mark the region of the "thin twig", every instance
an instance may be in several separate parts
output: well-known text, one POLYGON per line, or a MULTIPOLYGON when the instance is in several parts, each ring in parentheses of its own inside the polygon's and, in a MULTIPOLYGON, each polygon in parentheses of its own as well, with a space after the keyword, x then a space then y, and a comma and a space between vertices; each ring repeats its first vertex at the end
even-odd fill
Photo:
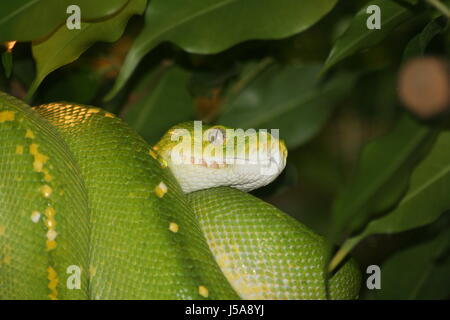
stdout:
POLYGON ((448 18, 450 19, 450 9, 443 3, 438 0, 426 0, 430 5, 434 6, 434 7, 448 18))

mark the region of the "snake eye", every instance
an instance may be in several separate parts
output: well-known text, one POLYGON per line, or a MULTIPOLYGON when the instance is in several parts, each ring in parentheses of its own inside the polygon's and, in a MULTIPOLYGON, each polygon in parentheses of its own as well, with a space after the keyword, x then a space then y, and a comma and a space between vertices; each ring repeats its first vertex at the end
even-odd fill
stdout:
POLYGON ((221 128, 210 128, 208 134, 208 141, 213 144, 216 145, 220 145, 224 143, 225 139, 225 130, 221 128))

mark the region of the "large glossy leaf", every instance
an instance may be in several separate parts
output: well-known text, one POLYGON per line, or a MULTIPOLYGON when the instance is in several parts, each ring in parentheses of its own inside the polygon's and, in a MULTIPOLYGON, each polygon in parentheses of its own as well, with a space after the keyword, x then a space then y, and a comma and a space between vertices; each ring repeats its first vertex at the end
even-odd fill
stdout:
POLYGON ((0 2, 0 42, 5 41, 28 41, 37 39, 48 34, 68 18, 67 7, 71 5, 78 5, 81 10, 81 17, 83 20, 96 19, 111 15, 121 9, 129 0, 30 0, 5 0, 0 2))
POLYGON ((421 124, 405 114, 393 130, 388 134, 368 144, 364 149, 359 162, 359 166, 353 179, 341 193, 335 203, 333 210, 333 230, 331 237, 343 234, 350 234, 363 226, 374 214, 378 214, 388 209, 400 200, 407 188, 410 174, 417 163, 428 149, 430 144, 434 141, 435 131, 427 126, 421 124))
POLYGON ((48 38, 41 42, 33 43, 32 50, 37 67, 36 76, 29 90, 28 99, 32 96, 39 85, 48 74, 58 68, 75 60, 94 43, 98 41, 103 41, 112 42, 118 40, 122 34, 129 18, 133 15, 142 13, 145 10, 146 0, 131 0, 128 5, 115 15, 108 19, 97 22, 81 22, 81 29, 69 30, 64 25, 48 38))
POLYGON ((398 252, 391 257, 382 265, 381 269, 382 285, 381 290, 377 290, 375 295, 377 299, 389 300, 394 299, 447 299, 450 294, 450 229, 447 225, 447 229, 440 232, 432 238, 409 247, 398 252))
POLYGON ((332 265, 337 265, 361 240, 370 235, 379 234, 389 234, 401 232, 429 224, 437 219, 441 214, 450 209, 450 199, 448 191, 448 187, 450 184, 450 131, 441 133, 428 156, 416 167, 411 177, 409 188, 406 194, 395 208, 387 214, 370 222, 361 233, 345 241, 336 255, 333 260, 332 265))
POLYGON ((141 82, 134 95, 140 99, 136 104, 129 106, 129 109, 124 116, 125 120, 151 144, 155 143, 170 127, 181 122, 193 119, 193 101, 187 89, 187 85, 190 77, 189 73, 178 67, 171 67, 161 75, 157 71, 146 76, 141 82))
POLYGON ((170 41, 190 52, 206 54, 215 53, 223 50, 240 42, 251 39, 273 39, 285 37, 299 32, 311 26, 335 6, 336 0, 212 0, 191 0, 187 6, 185 0, 153 0, 148 7, 146 15, 146 25, 135 42, 127 57, 113 89, 106 98, 110 99, 122 88, 144 55, 160 43, 164 41, 170 41))
POLYGON ((286 66, 272 65, 256 77, 236 94, 226 98, 222 114, 217 121, 222 124, 242 128, 253 128, 280 129, 280 134, 289 148, 294 148, 306 142, 319 132, 328 119, 330 114, 339 101, 350 93, 357 76, 348 74, 340 74, 324 83, 319 82, 320 65, 300 66, 286 66))
POLYGON ((368 48, 377 44, 387 37, 392 31, 396 27, 409 18, 414 14, 407 8, 391 0, 375 0, 368 3, 356 14, 347 30, 338 38, 331 51, 326 61, 322 73, 337 63, 350 56, 364 49, 368 48), (366 24, 369 16, 366 11, 369 5, 376 5, 380 7, 381 11, 381 29, 377 30, 368 29, 366 24))

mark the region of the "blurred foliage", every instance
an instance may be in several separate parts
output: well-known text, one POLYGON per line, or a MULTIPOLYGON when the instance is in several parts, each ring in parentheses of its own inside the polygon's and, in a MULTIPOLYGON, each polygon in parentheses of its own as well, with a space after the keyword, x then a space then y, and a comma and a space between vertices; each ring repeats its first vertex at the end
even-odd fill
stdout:
POLYGON ((29 96, 33 95, 36 89, 44 78, 51 72, 58 68, 75 60, 96 41, 105 41, 112 42, 118 40, 122 34, 128 20, 132 15, 142 13, 145 8, 146 0, 130 0, 126 6, 112 17, 105 20, 93 22, 83 22, 79 29, 68 29, 64 24, 60 27, 49 37, 40 41, 34 41, 32 45, 33 58, 36 62, 36 76, 29 90, 29 96))
POLYGON ((381 20, 381 28, 375 31, 366 27, 368 16, 366 6, 355 15, 346 31, 336 41, 325 63, 324 71, 347 57, 352 55, 357 52, 377 44, 390 34, 391 31, 403 22, 414 15, 413 11, 393 1, 377 0, 379 1, 371 1, 369 5, 375 5, 379 7, 383 17, 381 20))
POLYGON ((383 289, 378 291, 374 292, 376 298, 381 299, 439 299, 448 296, 448 289, 450 285, 450 257, 449 253, 450 245, 450 226, 448 216, 445 217, 448 219, 442 219, 439 224, 435 224, 424 230, 419 234, 417 239, 401 250, 397 252, 384 262, 382 267, 384 284, 383 289))
POLYGON ((233 87, 224 96, 221 106, 220 115, 217 121, 227 126, 246 128, 276 128, 283 132, 283 137, 289 149, 300 146, 317 134, 328 119, 334 107, 333 103, 339 102, 350 93, 356 79, 358 75, 342 73, 336 74, 326 81, 320 81, 319 77, 320 65, 309 64, 305 66, 301 65, 273 66, 268 67, 263 71, 257 66, 258 74, 252 73, 241 80, 237 87, 233 87))
POLYGON ((422 125, 405 115, 388 134, 367 144, 361 154, 359 164, 353 181, 347 185, 335 202, 333 228, 337 234, 342 234, 344 229, 346 234, 350 234, 361 227, 369 219, 371 214, 382 212, 390 208, 397 203, 404 193, 409 183, 404 177, 408 177, 415 166, 434 141, 435 132, 432 128, 422 125))
POLYGON ((122 87, 143 56, 157 45, 163 41, 171 41, 187 51, 205 54, 219 52, 239 42, 250 39, 270 38, 279 38, 290 35, 305 29, 314 23, 334 6, 337 0, 323 0, 319 2, 312 0, 257 0, 237 1, 212 0, 192 1, 186 6, 184 0, 152 0, 149 5, 146 14, 146 24, 130 50, 113 89, 107 97, 111 98, 122 87))
POLYGON ((450 299, 449 229, 450 194, 450 156, 449 111, 429 120, 420 119, 409 113, 399 101, 396 90, 398 69, 412 58, 427 55, 448 59, 450 51, 449 10, 450 1, 406 0, 339 1, 335 0, 251 0, 241 1, 219 0, 111 0, 105 1, 15 0, 0 2, 0 36, 2 60, 0 75, 0 89, 35 104, 63 100, 100 106, 121 116, 150 143, 155 143, 163 132, 178 122, 195 119, 245 128, 279 129, 289 148, 288 164, 282 175, 272 184, 253 193, 284 210, 341 247, 329 256, 334 267, 350 253, 357 258, 364 272, 368 265, 380 264, 382 272, 382 289, 369 291, 364 285, 360 297, 370 299, 450 299), (68 30, 65 25, 67 6, 73 3, 81 7, 81 29, 68 30), (369 30, 366 26, 368 5, 378 5, 381 10, 381 30, 369 30))
POLYGON ((148 74, 138 85, 135 91, 131 92, 139 102, 131 104, 129 110, 126 105, 122 110, 125 120, 131 125, 151 144, 155 144, 170 127, 186 120, 194 118, 194 103, 187 87, 190 74, 186 71, 176 66, 163 66, 148 74))
POLYGON ((77 4, 83 11, 83 17, 87 20, 100 19, 112 15, 123 7, 129 0, 96 0, 95 2, 90 0, 79 0, 75 1, 69 0, 47 0, 43 1, 23 0, 16 0, 14 1, 2 1, 0 13, 0 37, 1 41, 26 41, 35 40, 45 36, 52 32, 57 26, 64 23, 67 18, 67 9, 70 5, 77 4))

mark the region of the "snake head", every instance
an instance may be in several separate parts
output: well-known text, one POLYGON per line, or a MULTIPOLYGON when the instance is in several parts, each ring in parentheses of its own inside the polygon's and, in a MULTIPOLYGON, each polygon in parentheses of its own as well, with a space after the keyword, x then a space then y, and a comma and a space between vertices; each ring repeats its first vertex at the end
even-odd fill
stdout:
POLYGON ((161 139, 153 148, 165 161, 177 179, 185 193, 220 186, 229 186, 245 191, 250 191, 270 183, 282 172, 286 164, 287 150, 283 141, 278 138, 278 130, 271 130, 270 134, 267 130, 235 129, 220 125, 204 125, 199 121, 180 123, 169 129, 161 139))

